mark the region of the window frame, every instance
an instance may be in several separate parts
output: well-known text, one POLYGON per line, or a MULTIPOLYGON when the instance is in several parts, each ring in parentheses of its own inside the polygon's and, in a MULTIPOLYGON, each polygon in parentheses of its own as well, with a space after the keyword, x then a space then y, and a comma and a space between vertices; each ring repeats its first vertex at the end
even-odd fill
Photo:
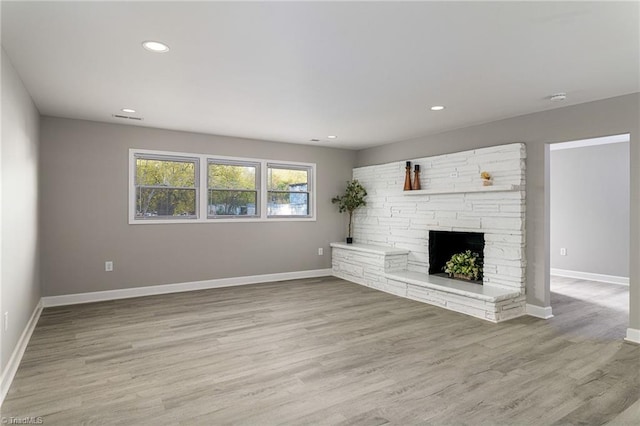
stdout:
POLYGON ((261 193, 262 182, 261 175, 262 165, 260 162, 252 161, 242 161, 223 159, 216 157, 207 157, 207 180, 206 184, 207 198, 207 219, 212 220, 228 219, 243 220, 261 218, 261 212, 262 200, 261 193), (215 190, 222 191, 254 192, 256 195, 256 207, 254 215, 209 215, 209 191, 217 191, 215 190), (255 189, 251 190, 237 189, 217 189, 209 187, 209 168, 210 164, 221 165, 247 167, 255 167, 255 189))
MULTIPOLYGON (((200 206, 201 202, 200 198, 200 169, 201 161, 198 156, 190 155, 174 155, 174 153, 148 152, 138 150, 131 155, 130 162, 130 195, 129 222, 140 223, 148 222, 151 223, 186 223, 196 221, 200 218, 200 206), (154 219, 141 217, 136 216, 137 196, 137 188, 136 184, 137 176, 137 158, 149 160, 194 163, 194 184, 193 189, 195 192, 195 217, 172 216, 160 217, 154 219)), ((187 187, 166 187, 166 189, 192 189, 187 187)), ((149 187, 147 184, 142 187, 149 187)))
POLYGON ((265 203, 267 206, 267 219, 274 219, 301 218, 308 218, 313 216, 312 207, 311 203, 313 198, 311 190, 313 187, 313 168, 309 166, 300 164, 288 164, 281 162, 271 162, 267 162, 267 180, 269 169, 294 170, 307 171, 307 191, 291 191, 269 190, 269 180, 265 181, 266 195, 265 203), (269 215, 268 212, 269 193, 307 194, 308 200, 308 215, 269 215))
POLYGON ((201 223, 236 223, 259 222, 293 222, 316 221, 316 163, 239 157, 171 151, 163 151, 131 148, 129 151, 128 224, 133 225, 201 223), (196 194, 197 218, 180 218, 152 219, 136 218, 136 190, 135 186, 136 172, 136 159, 138 155, 147 156, 160 156, 164 158, 189 159, 197 159, 196 194), (246 217, 242 216, 208 216, 208 166, 210 160, 236 164, 250 163, 259 164, 258 193, 258 215, 246 217), (267 216, 268 192, 268 186, 267 179, 268 165, 275 165, 294 168, 305 168, 309 170, 308 178, 309 216, 267 216))

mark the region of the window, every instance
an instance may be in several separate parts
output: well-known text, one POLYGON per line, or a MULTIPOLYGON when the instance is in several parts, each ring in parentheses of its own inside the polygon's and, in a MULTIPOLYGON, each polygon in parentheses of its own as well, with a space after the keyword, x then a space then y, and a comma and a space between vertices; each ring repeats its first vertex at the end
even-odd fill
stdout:
POLYGON ((310 209, 309 202, 310 202, 309 183, 310 167, 297 167, 288 165, 268 164, 268 202, 267 211, 268 217, 308 217, 310 209))
POLYGON ((315 164, 245 158, 227 157, 201 154, 129 149, 129 224, 135 224, 248 222, 267 221, 315 221, 315 164))
POLYGON ((248 163, 214 160, 209 160, 208 167, 208 217, 212 218, 219 217, 260 217, 259 198, 260 163, 248 163))
POLYGON ((198 169, 199 163, 197 158, 191 158, 155 155, 136 154, 135 159, 135 220, 163 219, 194 219, 198 217, 198 169))

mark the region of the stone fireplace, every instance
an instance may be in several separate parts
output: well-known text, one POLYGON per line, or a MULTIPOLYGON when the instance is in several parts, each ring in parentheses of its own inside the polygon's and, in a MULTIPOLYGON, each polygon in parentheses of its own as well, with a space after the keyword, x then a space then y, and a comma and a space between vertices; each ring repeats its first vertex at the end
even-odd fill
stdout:
POLYGON ((421 166, 421 191, 403 191, 405 161, 355 168, 353 174, 368 191, 367 206, 355 212, 353 232, 356 246, 333 245, 333 271, 336 276, 381 290, 496 322, 525 314, 525 146, 521 143, 510 144, 430 157, 411 159, 412 163, 421 166), (452 236, 455 243, 468 239, 462 246, 483 255, 483 269, 482 286, 435 275, 452 255, 449 243, 440 244, 444 235, 452 236), (488 171, 493 176, 493 185, 484 187, 479 176, 482 171, 488 171), (358 243, 367 250, 358 253, 358 243))

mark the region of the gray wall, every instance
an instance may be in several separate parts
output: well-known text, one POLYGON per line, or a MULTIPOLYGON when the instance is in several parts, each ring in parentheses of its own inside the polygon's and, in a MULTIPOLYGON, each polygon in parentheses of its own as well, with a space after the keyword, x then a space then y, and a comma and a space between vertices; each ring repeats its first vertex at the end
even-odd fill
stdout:
POLYGON ((551 268, 625 277, 629 277, 629 188, 630 184, 629 167, 629 143, 611 144, 551 151, 550 201, 551 234, 550 238, 551 256, 551 268), (560 247, 567 249, 567 256, 560 255, 560 247))
POLYGON ((0 327, 1 335, 0 365, 3 372, 18 341, 40 299, 38 229, 37 215, 38 209, 38 130, 39 114, 3 48, 1 59, 2 125, 1 140, 1 193, 0 304, 3 324, 5 311, 9 313, 8 330, 4 333, 4 324, 0 327))
POLYGON ((330 202, 331 197, 343 191, 354 165, 355 155, 353 151, 243 139, 49 117, 41 119, 41 180, 42 270, 44 296, 49 296, 243 276, 331 268, 329 243, 345 237, 345 219, 330 202), (157 225, 127 225, 128 174, 128 152, 130 148, 175 151, 317 163, 317 221, 307 222, 167 224, 157 225), (114 272, 104 272, 105 260, 114 260, 114 272), (318 247, 324 247, 325 256, 317 256, 318 247))
POLYGON ((548 143, 569 141, 617 134, 630 133, 631 195, 630 214, 631 220, 630 233, 630 328, 640 329, 640 223, 637 219, 640 215, 640 93, 635 93, 619 97, 536 113, 382 146, 359 151, 356 158, 357 166, 386 163, 390 161, 455 152, 481 147, 516 142, 525 142, 527 147, 527 214, 526 219, 527 237, 527 303, 543 307, 550 306, 549 277, 549 246, 548 211, 545 207, 549 196, 546 184, 548 180, 548 143))

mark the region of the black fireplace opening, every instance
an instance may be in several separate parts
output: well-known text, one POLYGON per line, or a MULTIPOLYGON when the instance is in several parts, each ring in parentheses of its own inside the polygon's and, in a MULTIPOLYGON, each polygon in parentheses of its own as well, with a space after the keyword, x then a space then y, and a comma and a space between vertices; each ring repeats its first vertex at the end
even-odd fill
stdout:
MULTIPOLYGON (((464 252, 468 250, 479 255, 479 260, 483 263, 483 254, 485 242, 484 239, 484 233, 468 232, 429 231, 429 274, 438 275, 448 277, 444 270, 445 264, 455 254, 464 252)), ((482 284, 482 274, 480 274, 479 279, 471 282, 482 284)))

